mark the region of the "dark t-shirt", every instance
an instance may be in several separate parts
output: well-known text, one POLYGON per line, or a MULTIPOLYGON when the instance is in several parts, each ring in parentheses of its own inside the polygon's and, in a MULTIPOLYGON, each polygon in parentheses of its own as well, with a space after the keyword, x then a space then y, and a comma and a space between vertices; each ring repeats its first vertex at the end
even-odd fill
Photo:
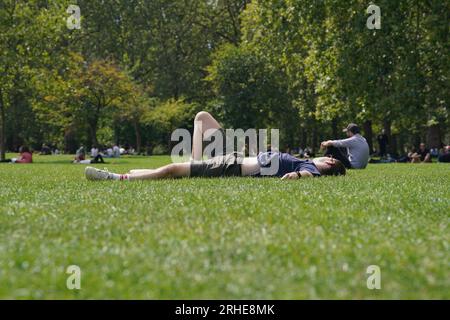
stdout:
POLYGON ((418 156, 419 154, 420 156, 421 161, 424 161, 426 156, 426 155, 430 153, 430 150, 426 148, 423 150, 419 149, 417 152, 418 156))
POLYGON ((272 161, 279 160, 279 166, 277 172, 272 176, 282 177, 286 174, 291 172, 300 171, 306 171, 310 172, 314 176, 320 176, 320 172, 312 161, 308 160, 301 160, 291 155, 286 153, 270 152, 265 152, 263 153, 259 153, 257 158, 259 163, 262 168, 267 168, 271 166, 272 161))

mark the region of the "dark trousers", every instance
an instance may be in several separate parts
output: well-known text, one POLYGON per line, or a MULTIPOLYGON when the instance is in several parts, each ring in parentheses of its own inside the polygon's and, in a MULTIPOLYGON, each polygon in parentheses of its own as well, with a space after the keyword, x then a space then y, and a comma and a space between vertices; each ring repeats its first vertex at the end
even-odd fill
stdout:
POLYGON ((351 169, 352 167, 350 161, 349 162, 348 157, 347 150, 344 148, 339 148, 332 146, 326 148, 326 150, 324 156, 331 157, 340 161, 347 169, 351 169))
POLYGON ((105 163, 103 157, 99 154, 90 162, 93 163, 105 163))
POLYGON ((448 154, 443 154, 439 155, 438 160, 440 162, 449 163, 450 161, 450 153, 446 153, 448 154))

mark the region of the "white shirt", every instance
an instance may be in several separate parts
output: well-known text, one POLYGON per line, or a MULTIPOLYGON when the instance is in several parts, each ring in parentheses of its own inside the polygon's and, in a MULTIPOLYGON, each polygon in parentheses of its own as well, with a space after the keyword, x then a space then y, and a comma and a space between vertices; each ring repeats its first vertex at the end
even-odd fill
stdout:
POLYGON ((98 156, 98 149, 96 148, 92 148, 91 151, 91 157, 95 158, 96 157, 98 156))
POLYGON ((366 139, 359 134, 356 134, 351 137, 346 139, 338 140, 333 140, 332 143, 333 146, 339 148, 347 148, 348 158, 353 168, 358 169, 362 169, 366 167, 368 163, 370 155, 369 147, 366 139))
POLYGON ((120 157, 120 148, 117 146, 113 146, 113 157, 120 157))

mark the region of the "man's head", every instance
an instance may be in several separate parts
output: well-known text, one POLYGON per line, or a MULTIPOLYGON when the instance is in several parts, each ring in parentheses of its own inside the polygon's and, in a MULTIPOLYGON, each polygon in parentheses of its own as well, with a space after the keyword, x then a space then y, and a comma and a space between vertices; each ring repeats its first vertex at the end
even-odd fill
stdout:
POLYGON ((30 149, 26 146, 21 146, 19 149, 19 153, 29 153, 30 151, 30 149))
POLYGON ((345 132, 346 132, 348 137, 350 137, 356 134, 358 134, 360 133, 360 129, 359 126, 353 123, 351 123, 342 131, 345 132))
POLYGON ((422 151, 423 151, 427 148, 426 147, 425 143, 420 143, 419 149, 422 151))
POLYGON ((320 158, 315 158, 313 161, 316 166, 318 169, 321 175, 332 175, 336 176, 339 175, 345 175, 346 173, 346 169, 342 162, 336 159, 327 157, 322 157, 320 158))

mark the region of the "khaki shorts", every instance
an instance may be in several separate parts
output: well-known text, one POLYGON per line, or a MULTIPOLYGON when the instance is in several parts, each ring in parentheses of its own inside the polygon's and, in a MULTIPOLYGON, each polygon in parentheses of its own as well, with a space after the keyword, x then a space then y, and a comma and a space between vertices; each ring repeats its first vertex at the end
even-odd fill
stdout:
POLYGON ((192 161, 190 167, 190 177, 223 177, 240 176, 242 175, 241 166, 243 156, 239 153, 235 152, 227 155, 216 156, 216 157, 203 161, 192 161))

